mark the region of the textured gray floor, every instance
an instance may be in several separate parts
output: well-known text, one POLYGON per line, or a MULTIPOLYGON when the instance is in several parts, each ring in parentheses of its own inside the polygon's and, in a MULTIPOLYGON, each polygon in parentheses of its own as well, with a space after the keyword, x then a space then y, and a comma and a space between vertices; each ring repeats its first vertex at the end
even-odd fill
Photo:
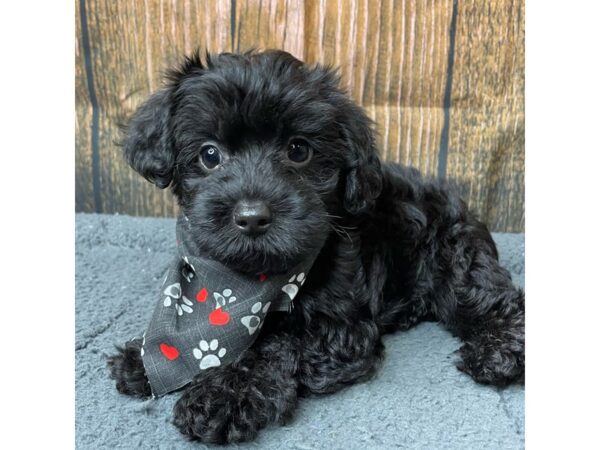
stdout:
MULTIPOLYGON (((453 351, 459 347, 459 342, 435 323, 424 323, 407 332, 385 337, 386 360, 376 379, 327 397, 302 400, 295 418, 289 426, 266 428, 255 442, 229 448, 270 449, 380 449, 396 448, 433 449, 514 449, 524 447, 524 389, 514 386, 504 390, 478 385, 453 367, 453 351)), ((76 218, 76 445, 80 449, 123 448, 198 449, 206 446, 187 442, 170 423, 170 412, 178 394, 147 401, 132 399, 118 394, 106 371, 105 356, 112 352, 113 344, 120 344, 141 333, 153 309, 159 279, 174 250, 174 223, 172 219, 136 218, 121 216, 78 214, 76 218)), ((496 234, 502 262, 514 275, 515 282, 522 286, 524 281, 524 235, 496 234)))

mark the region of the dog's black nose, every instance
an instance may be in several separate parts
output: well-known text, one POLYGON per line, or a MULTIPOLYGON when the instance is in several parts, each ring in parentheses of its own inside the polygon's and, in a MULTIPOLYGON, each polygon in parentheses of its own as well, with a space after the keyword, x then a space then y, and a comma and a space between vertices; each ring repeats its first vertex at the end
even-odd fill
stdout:
POLYGON ((238 202, 233 211, 233 219, 235 224, 244 234, 251 235, 256 235, 264 233, 271 224, 272 216, 270 209, 265 202, 254 200, 242 200, 238 202))

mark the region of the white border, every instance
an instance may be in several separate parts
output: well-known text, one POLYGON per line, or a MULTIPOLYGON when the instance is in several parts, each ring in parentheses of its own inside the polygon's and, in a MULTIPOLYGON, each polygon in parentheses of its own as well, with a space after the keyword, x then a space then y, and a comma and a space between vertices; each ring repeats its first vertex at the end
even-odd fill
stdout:
POLYGON ((598 287, 600 216, 600 144, 599 47, 598 5, 594 2, 527 1, 526 16, 526 357, 526 448, 531 449, 575 449, 600 448, 599 423, 600 296, 598 287))
MULTIPOLYGON (((598 285, 599 231, 600 123, 598 6, 593 2, 526 1, 526 239, 527 331, 526 448, 599 448, 599 394, 600 298, 598 285)), ((0 5, 0 41, 3 63, 0 71, 2 142, 1 160, 2 174, 1 205, 3 210, 0 243, 4 291, 0 328, 5 360, 0 371, 0 384, 3 388, 3 429, 0 439, 4 448, 43 446, 51 442, 56 449, 74 447, 74 248, 73 243, 74 163, 74 4, 67 2, 13 2, 0 5)))
POLYGON ((2 356, 0 383, 2 387, 2 430, 0 438, 2 448, 45 448, 51 443, 52 448, 68 449, 74 447, 74 30, 75 7, 73 2, 35 1, 0 3, 0 38, 2 65, 0 71, 2 144, 0 149, 2 227, 0 234, 2 289, 0 324, 2 356))

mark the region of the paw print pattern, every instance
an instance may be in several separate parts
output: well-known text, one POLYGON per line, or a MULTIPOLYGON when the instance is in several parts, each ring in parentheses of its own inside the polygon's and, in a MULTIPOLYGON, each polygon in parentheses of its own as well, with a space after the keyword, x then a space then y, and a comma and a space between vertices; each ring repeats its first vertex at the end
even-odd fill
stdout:
POLYGON ((180 283, 175 283, 170 285, 165 288, 164 293, 166 296, 163 302, 164 307, 168 307, 172 305, 171 304, 175 303, 175 308, 179 316, 182 316, 184 312, 188 313, 192 313, 193 309, 190 307, 194 304, 185 296, 182 296, 182 292, 180 283), (180 298, 183 304, 178 301, 180 298))
POLYGON ((219 326, 226 325, 230 320, 230 314, 222 308, 226 305, 236 301, 236 297, 232 295, 232 289, 226 289, 221 292, 223 293, 215 292, 213 293, 216 303, 216 309, 210 313, 208 319, 210 324, 215 326, 219 326))
POLYGON ((180 283, 175 283, 166 287, 163 293, 166 297, 163 303, 165 307, 169 307, 172 303, 172 300, 180 299, 182 292, 180 283))
POLYGON ((193 311, 194 310, 190 307, 194 304, 187 298, 188 297, 182 296, 181 300, 185 303, 184 304, 180 304, 180 303, 175 304, 175 309, 176 309, 179 316, 182 316, 184 312, 188 313, 192 313, 193 311))
POLYGON ((217 306, 216 305, 217 308, 222 307, 229 303, 235 302, 236 301, 236 297, 235 296, 231 296, 233 290, 229 289, 223 289, 222 294, 214 291, 213 295, 215 299, 217 306))
POLYGON ((194 266, 190 263, 186 255, 183 258, 185 265, 184 263, 181 269, 181 274, 185 280, 189 283, 191 282, 195 275, 195 270, 194 266))
POLYGON ((216 367, 221 365, 221 358, 223 358, 227 352, 225 348, 222 348, 217 352, 219 346, 218 339, 212 339, 209 344, 206 340, 201 340, 199 343, 199 348, 194 348, 193 353, 194 357, 200 361, 199 366, 202 371, 211 367, 216 367))
POLYGON ((291 277, 288 283, 282 287, 282 291, 286 293, 292 301, 299 291, 299 287, 303 285, 306 280, 305 273, 303 272, 298 274, 291 277))
POLYGON ((251 311, 252 314, 241 318, 241 323, 248 329, 249 335, 253 335, 257 330, 261 328, 264 322, 260 316, 256 315, 262 310, 263 315, 266 314, 272 302, 267 302, 263 307, 262 302, 257 302, 252 306, 251 311))

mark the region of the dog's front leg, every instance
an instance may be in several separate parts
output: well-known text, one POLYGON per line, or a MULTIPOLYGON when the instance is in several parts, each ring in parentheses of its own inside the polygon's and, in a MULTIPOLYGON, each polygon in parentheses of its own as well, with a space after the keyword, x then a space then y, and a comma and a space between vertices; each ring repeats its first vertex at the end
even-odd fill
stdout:
POLYGON ((241 442, 253 439, 260 429, 271 423, 283 424, 291 418, 296 407, 298 383, 296 375, 298 362, 297 345, 294 338, 285 334, 272 334, 258 341, 230 365, 212 368, 197 377, 186 389, 174 408, 174 423, 182 433, 192 439, 208 443, 224 444, 234 442, 241 442))
POLYGON ((111 376, 116 382, 116 386, 118 391, 123 394, 139 397, 149 397, 151 394, 150 384, 146 376, 140 351, 142 346, 142 339, 137 338, 128 342, 122 347, 117 347, 118 353, 109 357, 107 362, 111 372, 111 376))
POLYGON ((439 295, 435 304, 438 318, 463 339, 464 344, 459 351, 461 359, 458 364, 458 368, 472 376, 477 382, 502 386, 514 382, 523 382, 525 371, 525 304, 523 291, 512 284, 509 273, 500 266, 495 256, 487 252, 479 251, 474 256, 469 272, 465 278, 468 282, 442 289, 443 295, 439 295))
POLYGON ((313 321, 303 338, 300 348, 299 375, 300 386, 302 394, 323 394, 335 392, 346 386, 368 380, 375 372, 383 356, 383 347, 377 326, 372 320, 357 320, 352 322, 336 323, 330 320, 313 321))

